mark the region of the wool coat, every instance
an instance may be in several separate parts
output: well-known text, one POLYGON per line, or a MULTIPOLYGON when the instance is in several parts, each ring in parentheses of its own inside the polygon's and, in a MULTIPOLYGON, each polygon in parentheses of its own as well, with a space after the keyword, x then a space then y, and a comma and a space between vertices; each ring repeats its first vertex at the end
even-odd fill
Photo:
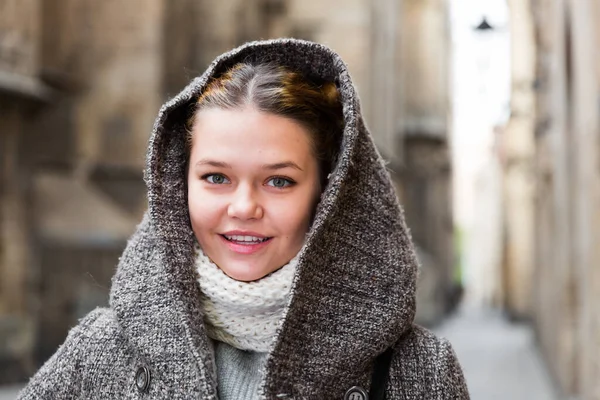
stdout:
POLYGON ((22 399, 217 399, 216 370, 205 330, 194 268, 194 238, 188 215, 186 181, 186 121, 190 108, 211 78, 239 62, 274 62, 311 76, 336 82, 343 104, 344 130, 339 156, 322 194, 293 281, 291 294, 266 363, 259 392, 259 399, 343 399, 349 388, 357 386, 368 390, 375 358, 390 347, 393 351, 386 387, 387 400, 465 399, 469 397, 461 369, 449 342, 414 324, 417 263, 414 248, 388 173, 362 118, 359 100, 344 61, 333 51, 316 43, 291 39, 251 42, 218 57, 201 75, 161 108, 150 138, 145 179, 148 189, 149 209, 125 249, 112 282, 109 307, 95 309, 71 330, 65 342, 37 373, 19 395, 22 399))

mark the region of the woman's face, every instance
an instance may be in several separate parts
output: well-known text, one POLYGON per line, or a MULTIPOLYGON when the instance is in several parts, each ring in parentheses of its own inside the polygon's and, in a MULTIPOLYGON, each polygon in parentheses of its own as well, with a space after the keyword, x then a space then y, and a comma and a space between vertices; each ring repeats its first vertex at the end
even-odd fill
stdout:
POLYGON ((320 192, 318 164, 311 145, 309 132, 297 122, 281 116, 257 111, 251 108, 232 110, 212 108, 200 111, 196 116, 192 133, 192 143, 188 176, 188 203, 192 228, 199 243, 205 254, 231 278, 242 281, 251 281, 259 279, 278 269, 290 261, 301 250, 320 192))

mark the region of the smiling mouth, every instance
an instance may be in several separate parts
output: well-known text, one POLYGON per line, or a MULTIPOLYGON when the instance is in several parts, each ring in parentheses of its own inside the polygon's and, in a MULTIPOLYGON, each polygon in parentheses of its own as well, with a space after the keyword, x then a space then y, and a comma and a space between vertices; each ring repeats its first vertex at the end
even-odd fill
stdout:
POLYGON ((263 243, 273 238, 270 237, 260 237, 241 235, 224 235, 220 235, 230 242, 242 245, 254 245, 258 244, 263 243))

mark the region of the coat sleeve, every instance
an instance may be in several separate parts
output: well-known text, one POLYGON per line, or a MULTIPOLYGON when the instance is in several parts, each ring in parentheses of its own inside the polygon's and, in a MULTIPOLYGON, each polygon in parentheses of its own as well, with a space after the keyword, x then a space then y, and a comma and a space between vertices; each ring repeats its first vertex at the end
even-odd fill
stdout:
POLYGON ((70 331, 65 341, 54 354, 40 369, 18 395, 17 400, 28 400, 38 399, 51 400, 74 399, 80 398, 83 367, 83 363, 87 355, 88 334, 93 327, 94 323, 103 312, 103 309, 96 309, 81 320, 79 324, 70 331))

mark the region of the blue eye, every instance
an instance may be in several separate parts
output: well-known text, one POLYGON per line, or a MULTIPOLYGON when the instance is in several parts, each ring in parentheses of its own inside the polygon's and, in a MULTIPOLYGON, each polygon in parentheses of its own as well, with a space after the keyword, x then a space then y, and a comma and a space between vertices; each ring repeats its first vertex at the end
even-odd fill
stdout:
POLYGON ((207 174, 201 178, 212 184, 223 184, 230 183, 228 179, 223 175, 219 174, 207 174))
POLYGON ((281 177, 275 177, 268 180, 267 185, 270 186, 277 188, 283 188, 288 187, 294 184, 295 182, 289 179, 288 179, 281 177))

